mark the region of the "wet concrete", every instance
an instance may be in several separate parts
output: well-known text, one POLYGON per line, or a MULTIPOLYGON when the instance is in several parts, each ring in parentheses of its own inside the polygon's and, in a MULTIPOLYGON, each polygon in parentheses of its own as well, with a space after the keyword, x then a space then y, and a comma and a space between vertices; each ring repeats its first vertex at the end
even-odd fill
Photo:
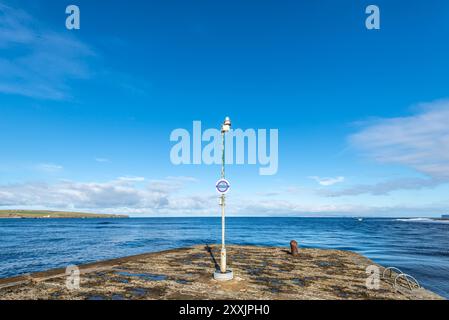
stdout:
MULTIPOLYGON (((386 299, 443 299, 437 295, 424 289, 409 290, 393 288, 391 281, 381 280, 379 290, 371 290, 366 288, 366 267, 374 264, 371 260, 350 251, 310 249, 300 249, 298 256, 291 256, 286 248, 246 246, 227 246, 229 268, 233 269, 235 277, 231 282, 216 282, 212 276, 220 256, 220 246, 213 246, 198 246, 122 258, 80 266, 80 289, 70 290, 66 287, 67 276, 64 269, 60 269, 7 279, 0 279, 0 299, 47 299, 51 300, 72 299, 100 300, 157 299, 386 299)), ((379 266, 381 274, 384 268, 379 266)))

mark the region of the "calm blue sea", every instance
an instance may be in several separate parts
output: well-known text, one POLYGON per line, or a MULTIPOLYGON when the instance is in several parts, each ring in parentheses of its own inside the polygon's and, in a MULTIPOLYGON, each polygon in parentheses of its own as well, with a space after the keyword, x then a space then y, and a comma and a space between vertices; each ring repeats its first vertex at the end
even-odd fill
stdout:
MULTIPOLYGON (((79 264, 147 252, 206 243, 220 243, 220 218, 132 218, 128 219, 47 219, 38 220, 18 219, 0 219, 0 278, 75 264, 79 264)), ((365 219, 361 221, 351 218, 228 218, 227 243, 278 246, 288 246, 290 240, 295 239, 304 247, 332 248, 356 251, 385 266, 396 266, 418 279, 423 286, 449 299, 449 223, 437 222, 427 219, 365 219)))

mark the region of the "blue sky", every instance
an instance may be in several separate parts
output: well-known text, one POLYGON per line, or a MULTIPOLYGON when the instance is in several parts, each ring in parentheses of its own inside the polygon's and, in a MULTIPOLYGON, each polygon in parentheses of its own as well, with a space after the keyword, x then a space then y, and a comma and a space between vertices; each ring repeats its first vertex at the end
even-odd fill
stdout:
POLYGON ((214 185, 220 173, 218 166, 173 165, 170 161, 170 132, 177 128, 191 129, 193 120, 201 120, 204 128, 218 127, 226 114, 232 117, 234 128, 279 129, 279 170, 275 176, 260 176, 256 165, 229 166, 226 174, 232 184, 228 209, 230 215, 383 216, 435 216, 449 211, 449 99, 448 85, 449 63, 449 2, 435 0, 422 2, 390 1, 220 1, 192 0, 130 1, 125 4, 118 1, 14 1, 0 0, 0 189, 0 208, 38 208, 120 213, 142 216, 217 215, 219 209, 214 185), (65 9, 68 4, 77 4, 81 11, 81 30, 67 30, 65 9), (381 12, 381 30, 367 30, 365 8, 370 4, 378 5, 381 12))

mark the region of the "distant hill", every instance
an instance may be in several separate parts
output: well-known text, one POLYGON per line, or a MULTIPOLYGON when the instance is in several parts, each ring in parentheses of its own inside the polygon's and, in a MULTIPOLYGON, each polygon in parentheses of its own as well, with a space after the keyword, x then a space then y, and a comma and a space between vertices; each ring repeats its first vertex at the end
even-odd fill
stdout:
POLYGON ((73 212, 53 211, 39 210, 0 210, 0 218, 28 218, 33 219, 56 218, 128 218, 128 216, 126 215, 98 214, 89 213, 73 212))

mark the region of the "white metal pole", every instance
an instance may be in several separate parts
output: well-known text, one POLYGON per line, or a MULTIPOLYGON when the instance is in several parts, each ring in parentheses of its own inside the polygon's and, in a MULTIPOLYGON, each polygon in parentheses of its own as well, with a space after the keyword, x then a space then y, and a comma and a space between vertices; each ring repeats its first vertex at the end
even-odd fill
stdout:
MULTIPOLYGON (((221 273, 226 273, 227 269, 226 264, 226 258, 225 237, 225 196, 226 195, 222 194, 221 204, 222 208, 222 246, 221 250, 220 269, 221 273)), ((225 133, 223 130, 222 133, 222 179, 225 179, 225 133)))
POLYGON ((221 193, 220 200, 221 211, 222 221, 222 238, 221 253, 219 270, 214 271, 214 279, 221 281, 228 281, 233 279, 233 272, 231 269, 227 270, 227 259, 225 243, 225 212, 226 198, 225 194, 229 188, 229 183, 225 179, 225 134, 230 131, 231 125, 230 117, 226 117, 221 129, 222 139, 222 161, 221 176, 221 180, 218 181, 216 186, 218 191, 221 193))

